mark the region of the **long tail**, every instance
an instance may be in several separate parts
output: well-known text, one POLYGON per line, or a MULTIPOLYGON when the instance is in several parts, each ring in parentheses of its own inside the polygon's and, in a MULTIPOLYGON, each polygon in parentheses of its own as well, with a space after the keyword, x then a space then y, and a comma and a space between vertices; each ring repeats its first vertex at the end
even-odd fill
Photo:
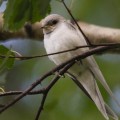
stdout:
POLYGON ((89 70, 87 70, 85 71, 83 72, 85 73, 81 73, 83 74, 79 76, 78 74, 71 72, 73 73, 69 72, 68 74, 75 82, 82 90, 96 105, 99 110, 105 118, 107 120, 109 120, 109 117, 108 116, 112 117, 114 120, 118 120, 118 119, 117 115, 113 112, 107 104, 105 104, 105 103, 100 92, 96 82, 93 76, 89 70))
POLYGON ((93 74, 95 78, 99 80, 102 85, 109 94, 114 100, 120 108, 120 104, 116 98, 113 94, 107 83, 104 78, 104 77, 101 72, 99 68, 99 67, 96 62, 92 56, 89 57, 84 60, 86 60, 89 67, 89 68, 93 74))
POLYGON ((118 120, 118 117, 117 116, 107 104, 105 102, 105 106, 107 114, 115 120, 118 120))

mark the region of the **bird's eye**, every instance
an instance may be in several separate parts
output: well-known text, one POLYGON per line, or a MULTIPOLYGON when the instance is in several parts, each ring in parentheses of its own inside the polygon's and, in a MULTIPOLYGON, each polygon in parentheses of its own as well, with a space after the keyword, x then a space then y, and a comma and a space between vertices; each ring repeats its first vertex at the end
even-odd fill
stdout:
POLYGON ((50 20, 52 21, 48 21, 47 25, 50 26, 56 25, 58 22, 58 20, 50 20))
POLYGON ((57 24, 58 21, 57 20, 53 20, 52 23, 53 25, 57 24))

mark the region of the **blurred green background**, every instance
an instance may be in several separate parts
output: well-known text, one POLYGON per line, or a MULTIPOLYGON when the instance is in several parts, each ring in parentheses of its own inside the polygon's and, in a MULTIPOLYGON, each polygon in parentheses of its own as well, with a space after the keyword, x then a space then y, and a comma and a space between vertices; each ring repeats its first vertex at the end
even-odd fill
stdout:
MULTIPOLYGON (((44 107, 44 111, 42 113, 41 120, 99 120, 105 120, 101 114, 96 107, 81 91, 67 76, 65 78, 61 78, 54 87, 53 87, 48 96, 44 107)), ((72 13, 76 19, 94 24, 111 27, 118 28, 120 27, 120 0, 72 0, 72 5, 70 0, 64 0, 71 9, 72 13)), ((23 61, 16 61, 14 67, 10 70, 0 75, 0 82, 1 86, 3 86, 6 91, 19 90, 23 90, 36 80, 45 73, 55 66, 47 57, 43 58, 39 58, 31 60, 23 61)), ((41 99, 41 95, 35 95, 33 96, 27 96, 20 101, 2 114, 0 116, 0 120, 34 120, 37 111, 40 104, 41 99)), ((95 56, 100 68, 106 79, 110 87, 120 102, 120 55, 111 55, 105 54, 107 55, 95 56)), ((3 43, 1 43, 9 47, 12 45, 12 48, 20 53, 24 56, 39 55, 45 53, 43 42, 39 41, 20 39, 16 40, 12 39, 3 43)), ((70 17, 62 4, 55 0, 51 0, 51 9, 52 9, 51 13, 57 13, 69 19, 70 17)), ((100 88, 105 100, 120 117, 120 109, 109 96, 100 85, 100 88)), ((5 103, 10 100, 11 100, 15 97, 8 97, 0 98, 0 103, 5 103)), ((45 81, 37 88, 43 87, 48 84, 52 77, 45 81)))

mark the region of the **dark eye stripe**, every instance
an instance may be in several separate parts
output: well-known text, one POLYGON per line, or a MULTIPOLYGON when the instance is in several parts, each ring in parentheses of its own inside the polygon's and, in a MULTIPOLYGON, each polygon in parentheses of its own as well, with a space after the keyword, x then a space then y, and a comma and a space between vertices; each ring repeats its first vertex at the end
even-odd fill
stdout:
POLYGON ((48 22, 48 25, 54 25, 58 23, 58 20, 52 20, 48 22))

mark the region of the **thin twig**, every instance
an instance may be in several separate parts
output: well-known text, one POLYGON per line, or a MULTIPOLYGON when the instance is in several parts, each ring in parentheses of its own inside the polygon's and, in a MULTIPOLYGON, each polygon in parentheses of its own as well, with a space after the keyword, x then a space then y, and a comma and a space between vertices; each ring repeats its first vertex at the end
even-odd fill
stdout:
POLYGON ((66 65, 63 69, 59 71, 57 75, 54 77, 52 81, 45 90, 46 90, 43 95, 43 97, 38 111, 36 116, 35 120, 38 120, 40 116, 43 109, 44 104, 48 93, 50 90, 55 84, 62 75, 75 63, 74 61, 66 65))
POLYGON ((4 112, 4 111, 13 105, 18 101, 24 97, 28 93, 33 89, 45 79, 49 76, 53 74, 54 72, 58 71, 64 67, 66 65, 72 62, 73 61, 83 59, 89 56, 97 53, 102 52, 106 50, 107 50, 119 47, 119 45, 114 46, 116 45, 112 46, 102 46, 94 48, 79 55, 75 57, 74 57, 67 61, 63 63, 58 66, 56 66, 56 67, 45 74, 38 80, 35 82, 30 86, 21 94, 12 101, 5 105, 5 108, 4 106, 1 110, 0 108, 0 113, 4 112))
POLYGON ((17 97, 13 100, 7 104, 5 106, 5 108, 4 106, 1 110, 0 108, 0 113, 1 113, 13 105, 18 101, 28 94, 32 89, 33 89, 39 84, 46 78, 52 74, 53 72, 54 71, 50 71, 45 74, 38 80, 32 84, 31 85, 30 87, 29 87, 17 97))
POLYGON ((52 87, 57 81, 60 77, 61 76, 56 75, 50 84, 45 90, 42 98, 41 103, 36 116, 35 120, 38 120, 40 116, 43 109, 44 104, 48 93, 50 89, 49 88, 50 85, 52 87))
POLYGON ((51 84, 51 87, 55 84, 60 77, 61 76, 56 75, 52 81, 47 88, 44 89, 43 97, 42 98, 41 103, 36 116, 35 120, 38 120, 43 109, 44 104, 48 93, 50 89, 48 89, 51 84), (53 83, 54 83, 54 84, 53 85, 53 83))
POLYGON ((43 94, 42 100, 38 111, 36 116, 35 120, 38 120, 40 116, 43 109, 44 104, 47 96, 47 92, 46 94, 43 94))
POLYGON ((4 104, 0 104, 0 108, 3 108, 5 105, 4 104))
MULTIPOLYGON (((120 45, 120 43, 102 43, 100 44, 96 45, 98 44, 94 45, 95 44, 91 45, 93 46, 89 45, 77 46, 71 49, 61 51, 48 54, 46 54, 35 56, 9 56, 9 58, 16 58, 22 60, 26 60, 31 59, 44 57, 53 55, 60 54, 72 51, 74 51, 81 48, 90 47, 92 48, 100 46, 115 46, 113 45, 117 46, 115 45, 120 45)), ((7 56, 3 55, 0 55, 0 58, 4 58, 7 56)))
POLYGON ((61 0, 64 6, 73 20, 77 26, 79 30, 82 34, 89 46, 90 44, 92 47, 92 43, 90 41, 81 28, 78 24, 71 12, 64 1, 65 0, 61 0))
MULTIPOLYGON (((0 93, 0 97, 12 95, 18 95, 24 92, 22 91, 8 91, 10 92, 5 92, 1 94, 0 93)), ((33 95, 42 94, 44 92, 44 88, 42 88, 42 89, 29 92, 29 93, 26 94, 28 95, 33 95)))

